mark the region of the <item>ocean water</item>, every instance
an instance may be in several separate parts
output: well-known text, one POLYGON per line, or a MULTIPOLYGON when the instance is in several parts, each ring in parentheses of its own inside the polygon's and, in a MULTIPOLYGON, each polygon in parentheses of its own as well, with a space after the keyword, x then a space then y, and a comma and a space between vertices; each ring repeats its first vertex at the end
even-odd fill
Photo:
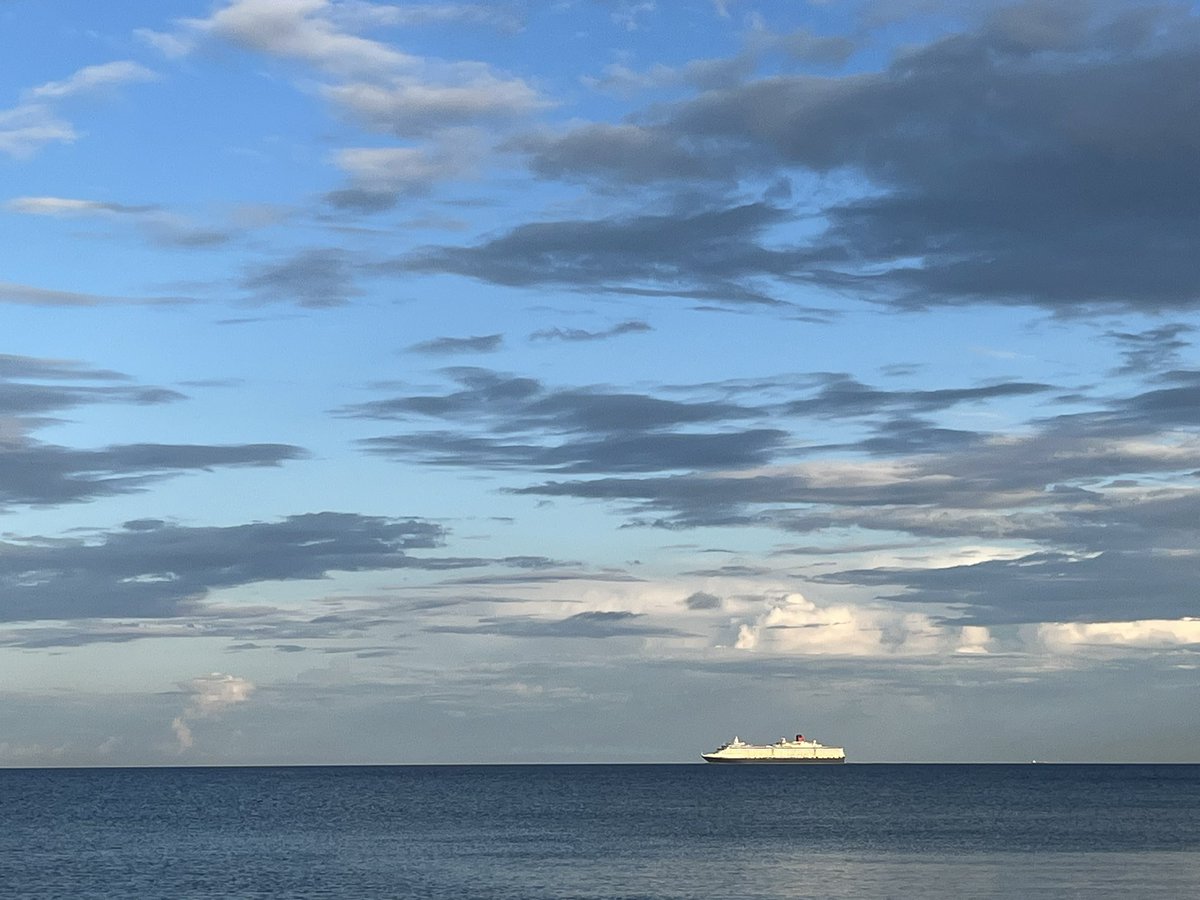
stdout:
POLYGON ((693 765, 82 769, 0 770, 0 897, 173 898, 335 897, 346 898, 579 898, 986 898, 1184 898, 1200 896, 1200 766, 1136 765, 848 765, 836 767, 737 767, 693 765))

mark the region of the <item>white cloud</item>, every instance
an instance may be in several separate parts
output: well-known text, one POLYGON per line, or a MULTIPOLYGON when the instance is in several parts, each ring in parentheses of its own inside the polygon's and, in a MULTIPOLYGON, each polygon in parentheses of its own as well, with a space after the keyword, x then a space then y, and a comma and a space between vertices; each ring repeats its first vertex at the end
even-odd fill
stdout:
POLYGON ((322 0, 234 0, 204 19, 183 20, 183 33, 171 43, 158 34, 143 37, 174 52, 184 49, 198 36, 211 36, 269 56, 308 64, 323 78, 318 92, 337 109, 368 130, 409 138, 432 139, 433 143, 418 147, 385 148, 372 156, 369 151, 352 148, 335 157, 344 169, 357 170, 355 188, 402 193, 455 177, 474 168, 464 160, 483 144, 481 132, 465 148, 452 145, 464 128, 522 117, 546 104, 535 89, 524 80, 500 74, 487 64, 468 61, 438 61, 408 54, 387 43, 362 36, 354 31, 380 25, 414 25, 437 21, 495 21, 485 6, 453 4, 375 7, 357 3, 335 4, 322 0), (358 177, 369 168, 370 177, 358 177))
POLYGON ((150 80, 156 77, 154 72, 138 64, 128 61, 115 61, 81 68, 64 80, 50 82, 25 91, 19 104, 15 107, 0 111, 0 151, 14 158, 27 158, 48 143, 71 143, 78 137, 72 125, 57 115, 53 106, 59 101, 72 97, 133 82, 150 80))
POLYGON ((931 655, 943 652, 962 639, 957 629, 948 629, 935 623, 928 615, 915 612, 902 612, 845 604, 819 606, 796 592, 771 603, 767 610, 750 620, 739 623, 735 649, 787 654, 863 656, 931 655))
POLYGON ((329 73, 340 75, 380 75, 415 64, 414 58, 393 49, 385 44, 342 31, 328 17, 333 8, 327 0, 236 0, 205 19, 186 20, 186 25, 200 32, 213 34, 231 42, 274 56, 301 60, 329 73))
POLYGON ((7 210, 21 214, 57 217, 85 217, 120 218, 134 223, 154 242, 164 246, 183 247, 205 247, 225 242, 231 237, 225 229, 199 226, 186 218, 163 210, 155 206, 134 206, 108 202, 48 196, 16 197, 3 205, 7 210))
POLYGON ((1038 628, 1038 638, 1044 647, 1057 653, 1077 653, 1093 648, 1166 649, 1200 643, 1200 618, 1187 617, 1179 619, 1152 619, 1115 622, 1079 623, 1043 623, 1038 628))
POLYGON ((617 25, 627 31, 636 31, 641 27, 640 18, 654 12, 657 4, 651 0, 640 0, 640 2, 622 2, 611 14, 612 21, 617 25))
POLYGON ((537 93, 520 79, 503 79, 480 65, 463 63, 448 68, 441 82, 411 77, 394 78, 382 83, 356 82, 327 87, 323 92, 326 97, 374 130, 405 136, 419 135, 479 121, 510 118, 527 114, 541 105, 537 93))
POLYGON ((336 163, 351 179, 356 187, 371 192, 400 193, 421 193, 433 183, 463 176, 475 170, 482 154, 482 148, 477 136, 458 130, 452 139, 447 136, 435 143, 419 147, 349 148, 339 151, 335 156, 336 163))
POLYGON ((31 215, 56 216, 70 216, 113 215, 136 211, 130 208, 96 201, 68 198, 44 196, 15 197, 5 203, 5 208, 13 212, 31 215))
POLYGON ((960 642, 954 652, 967 655, 988 654, 991 637, 989 628, 981 626, 963 626, 960 632, 960 642))
POLYGON ((57 117, 44 106, 33 104, 20 106, 7 110, 0 110, 0 151, 14 158, 27 158, 47 143, 71 143, 78 135, 69 123, 57 117))
POLYGON ((216 672, 200 676, 178 685, 190 697, 184 711, 172 720, 172 727, 181 753, 194 745, 192 725, 196 720, 216 718, 230 707, 246 702, 255 689, 255 685, 247 679, 228 674, 216 672))
POLYGON ((67 97, 133 82, 152 80, 156 77, 155 73, 145 67, 130 61, 116 61, 108 63, 83 67, 64 80, 44 84, 27 92, 27 97, 37 101, 62 99, 67 97))
POLYGON ((169 59, 176 59, 188 55, 194 48, 194 41, 183 35, 159 32, 145 28, 134 29, 134 36, 157 50, 169 59))

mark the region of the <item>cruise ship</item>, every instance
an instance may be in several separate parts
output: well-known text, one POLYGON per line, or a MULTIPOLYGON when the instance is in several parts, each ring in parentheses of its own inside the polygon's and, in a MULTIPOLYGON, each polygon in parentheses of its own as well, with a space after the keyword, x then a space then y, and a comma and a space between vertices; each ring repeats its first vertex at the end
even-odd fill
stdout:
POLYGON ((802 734, 797 734, 794 739, 782 738, 773 744, 761 745, 747 743, 737 737, 710 753, 702 754, 702 758, 708 763, 737 764, 840 764, 846 761, 844 748, 826 746, 815 740, 805 738, 802 734))

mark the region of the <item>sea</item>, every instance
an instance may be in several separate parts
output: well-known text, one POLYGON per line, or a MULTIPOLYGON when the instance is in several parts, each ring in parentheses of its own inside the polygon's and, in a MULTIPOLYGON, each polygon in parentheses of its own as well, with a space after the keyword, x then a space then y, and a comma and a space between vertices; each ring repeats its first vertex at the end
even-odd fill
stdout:
POLYGON ((745 767, 699 765, 597 765, 37 769, 0 769, 0 896, 27 898, 469 898, 573 900, 708 898, 1185 898, 1200 896, 1200 765, 978 765, 858 764, 810 767, 745 767))

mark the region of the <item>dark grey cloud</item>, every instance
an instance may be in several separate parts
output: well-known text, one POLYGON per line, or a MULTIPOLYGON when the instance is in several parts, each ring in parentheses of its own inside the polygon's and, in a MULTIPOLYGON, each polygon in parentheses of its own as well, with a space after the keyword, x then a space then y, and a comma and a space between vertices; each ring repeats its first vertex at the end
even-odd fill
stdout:
POLYGON ((128 376, 113 371, 90 368, 78 362, 5 355, 0 358, 0 476, 0 509, 14 505, 50 505, 84 501, 141 489, 152 482, 188 471, 204 470, 219 466, 271 466, 306 456, 301 448, 283 444, 216 445, 136 443, 93 449, 76 449, 38 442, 28 434, 68 410, 89 405, 112 403, 154 405, 185 399, 182 394, 166 388, 130 384, 128 376))
POLYGON ((0 379, 7 381, 14 379, 62 380, 73 379, 109 381, 129 381, 129 376, 115 371, 95 369, 87 366, 78 361, 36 358, 7 354, 0 354, 0 379))
MULTIPOLYGON (((1041 396, 1049 387, 1015 382, 939 391, 883 391, 828 376, 813 379, 807 397, 787 405, 807 418, 864 420, 869 430, 857 440, 816 449, 801 462, 730 475, 704 472, 552 480, 512 490, 525 495, 605 500, 623 510, 633 525, 673 528, 756 526, 850 541, 855 553, 872 547, 854 534, 888 535, 875 545, 906 550, 912 566, 827 572, 818 582, 878 589, 880 599, 937 604, 956 610, 961 621, 983 624, 1192 616, 1198 609, 1192 586, 1200 572, 1200 439, 1200 372, 1175 370, 1156 375, 1149 390, 1103 398, 1076 396, 1071 402, 1091 409, 1031 420, 1007 434, 961 431, 940 426, 933 417, 962 403, 986 403, 1041 396), (958 547, 1009 545, 1015 557, 946 567, 939 541, 958 547)), ((688 574, 739 574, 735 567, 688 574)), ((821 546, 804 551, 820 557, 821 546)))
POLYGON ((530 616, 486 617, 474 625, 436 625, 425 627, 425 631, 434 633, 479 634, 519 638, 577 638, 600 639, 619 637, 688 636, 677 629, 639 623, 641 615, 627 611, 586 611, 561 619, 541 619, 530 616))
POLYGON ((284 260, 250 267, 240 283, 257 302, 285 302, 308 308, 322 308, 344 305, 361 292, 356 283, 357 272, 355 264, 345 251, 334 248, 314 248, 299 252, 284 260))
POLYGON ((534 135, 513 143, 513 147, 529 155, 531 169, 542 177, 575 180, 584 180, 599 176, 611 176, 618 172, 622 183, 643 185, 675 179, 728 181, 737 178, 738 163, 724 154, 707 154, 665 139, 652 129, 630 124, 593 123, 579 126, 562 135, 534 135))
POLYGON ((566 329, 557 327, 536 331, 529 335, 531 340, 559 340, 567 342, 587 342, 607 339, 612 337, 635 333, 644 333, 654 330, 649 324, 643 321, 631 320, 619 323, 609 328, 596 331, 590 331, 582 329, 566 329))
POLYGON ((647 188, 730 197, 737 187, 794 172, 809 176, 835 175, 851 189, 813 214, 808 196, 796 208, 713 205, 707 210, 522 225, 476 246, 430 248, 404 261, 412 270, 452 272, 501 284, 616 290, 647 288, 691 296, 704 292, 731 301, 787 297, 786 282, 799 281, 911 308, 981 302, 1037 305, 1066 314, 1098 306, 1147 310, 1191 309, 1200 297, 1200 264, 1191 237, 1200 229, 1200 174, 1194 164, 1200 140, 1200 23, 1187 3, 1134 4, 1099 0, 1064 3, 1043 0, 1000 8, 971 28, 904 51, 878 70, 839 75, 781 74, 726 83, 675 103, 659 103, 618 124, 586 123, 560 134, 531 136, 524 146, 533 171, 543 177, 598 181, 609 191, 628 189, 644 209, 647 188), (801 217, 827 226, 812 238, 769 246, 766 228, 801 217))
POLYGON ((847 448, 876 455, 944 452, 967 448, 989 437, 985 434, 940 426, 932 416, 957 406, 1031 397, 1052 392, 1052 385, 1007 380, 973 387, 926 390, 886 390, 868 386, 845 374, 821 374, 669 388, 680 395, 756 396, 760 407, 723 399, 681 400, 595 388, 551 389, 534 379, 466 367, 445 370, 459 389, 439 394, 410 394, 349 406, 339 411, 341 415, 411 422, 426 418, 442 419, 452 427, 431 430, 409 429, 402 433, 361 440, 367 452, 431 465, 497 469, 521 468, 566 473, 610 473, 739 468, 763 465, 781 457, 847 448), (745 427, 792 422, 801 433, 803 421, 815 418, 859 423, 862 433, 846 445, 814 447, 780 427, 745 427))
POLYGON ((976 403, 1003 398, 1022 397, 1045 393, 1053 389, 1051 385, 1025 382, 1004 382, 975 387, 925 390, 885 390, 871 387, 846 374, 831 374, 820 377, 820 388, 813 396, 791 402, 787 410, 793 414, 826 418, 839 418, 895 411, 914 413, 929 413, 944 410, 961 403, 976 403))
POLYGON ((1194 327, 1183 323, 1170 323, 1140 332, 1107 331, 1105 336, 1115 342, 1120 349, 1124 362, 1113 373, 1119 375, 1158 373, 1175 365, 1181 352, 1192 344, 1182 336, 1195 332, 1194 327))
MULTIPOLYGON (((343 513, 326 512, 292 516, 280 521, 221 527, 189 527, 151 520, 137 520, 120 529, 90 537, 8 539, 0 558, 0 621, 67 619, 171 617, 202 612, 204 597, 212 590, 274 580, 320 579, 335 571, 347 572, 398 569, 450 569, 484 565, 489 561, 411 555, 441 545, 445 532, 441 525, 419 519, 391 519, 343 513)), ((244 638, 253 638, 252 628, 240 632, 244 638)))
MULTIPOLYGON (((1114 479, 1174 476, 1200 469, 1200 445, 1194 442, 1177 447, 1140 441, 1117 441, 1088 434, 1074 434, 1047 426, 1042 432, 1022 438, 979 439, 956 451, 850 464, 840 462, 832 475, 825 472, 820 461, 732 478, 702 473, 652 477, 611 477, 547 482, 513 490, 519 494, 611 500, 638 511, 638 522, 683 527, 711 524, 772 524, 798 533, 838 526, 855 526, 871 530, 901 531, 928 536, 1034 536, 1046 522, 1058 522, 1062 511, 1100 503, 1100 496, 1085 485, 1105 486, 1114 479)), ((1109 515, 1137 505, 1131 498, 1110 502, 1109 515)), ((1063 540, 1058 524, 1051 529, 1063 540)))
POLYGON ((1193 590, 1200 576, 1200 557, 1194 553, 1180 555, 1145 552, 1109 552, 1082 558, 1063 553, 1041 552, 1010 560, 993 560, 972 565, 918 569, 883 568, 872 570, 848 570, 815 578, 822 582, 903 588, 903 593, 883 594, 884 600, 943 604, 963 611, 952 618, 963 623, 988 625, 1056 621, 1093 621, 1167 618, 1174 619, 1200 614, 1200 603, 1193 590))
POLYGON ((780 304, 779 300, 755 285, 758 276, 787 276, 793 267, 786 252, 764 249, 758 240, 764 231, 791 218, 787 212, 762 202, 673 214, 643 214, 608 220, 570 220, 525 224, 471 247, 425 247, 382 268, 386 270, 451 273, 510 286, 551 286, 574 291, 611 292, 643 296, 673 296, 736 304, 780 304))
POLYGON ((152 222, 147 224, 145 230, 152 241, 163 246, 182 249, 205 249, 230 243, 238 236, 236 231, 226 229, 202 227, 170 222, 152 222))
POLYGON ((516 468, 574 473, 628 471, 657 471, 673 469, 703 469, 750 466, 768 462, 781 446, 786 433, 776 429, 754 429, 726 434, 635 434, 589 439, 576 439, 553 446, 541 446, 480 437, 459 437, 447 432, 431 432, 364 439, 360 443, 369 453, 431 465, 493 469, 516 468))
POLYGON ((253 606, 242 609, 226 606, 195 604, 190 608, 182 607, 175 617, 154 617, 152 622, 136 615, 117 618, 72 618, 43 621, 0 633, 0 646, 28 649, 45 649, 131 642, 141 640, 191 639, 200 636, 234 640, 226 649, 229 653, 287 644, 318 648, 324 653, 351 652, 362 647, 364 639, 374 630, 385 627, 392 629, 411 625, 413 613, 424 609, 421 605, 392 599, 388 603, 381 600, 354 611, 335 615, 310 616, 293 609, 253 606))
POLYGON ((207 445, 133 444, 90 450, 78 450, 24 440, 18 445, 0 447, 0 508, 13 505, 52 505, 85 501, 144 489, 153 482, 189 471, 203 471, 214 467, 273 466, 308 456, 302 448, 283 444, 207 445))
POLYGON ((501 334, 464 337, 442 337, 417 343, 409 346, 408 351, 430 355, 450 355, 458 353, 468 353, 493 352, 499 348, 504 338, 501 334))
POLYGON ((1054 427, 1063 433, 1095 436, 1128 437, 1181 428, 1190 429, 1200 425, 1200 370, 1173 370, 1159 375, 1153 382, 1161 386, 1131 396, 1111 399, 1101 408, 1093 412, 1060 417, 1053 421, 1054 427))
POLYGON ((706 610, 719 609, 722 604, 721 598, 710 593, 704 592, 695 592, 684 599, 684 605, 691 610, 706 610))
POLYGON ((457 430, 418 431, 367 439, 360 443, 370 453, 434 465, 497 469, 524 468, 563 472, 654 471, 755 465, 767 461, 780 446, 786 433, 776 429, 730 427, 762 415, 762 411, 721 400, 684 401, 598 388, 550 389, 533 379, 506 375, 476 368, 447 369, 459 388, 448 393, 399 396, 343 408, 343 416, 405 421, 434 417, 454 424, 457 430))
POLYGON ((324 200, 337 210, 368 214, 383 212, 393 209, 399 202, 402 195, 397 191, 376 190, 359 187, 350 187, 329 192, 324 195, 324 200))
POLYGON ((0 357, 0 416, 21 417, 48 413, 94 403, 110 402, 149 405, 181 400, 185 396, 167 388, 128 385, 129 377, 113 371, 90 369, 77 362, 49 360, 15 356, 0 357), (61 382, 76 381, 72 385, 61 382))
POLYGON ((988 436, 977 432, 942 427, 927 418, 911 416, 898 416, 872 425, 872 436, 860 440, 853 446, 872 455, 885 457, 914 454, 943 453, 956 450, 962 450, 988 440, 988 436))

